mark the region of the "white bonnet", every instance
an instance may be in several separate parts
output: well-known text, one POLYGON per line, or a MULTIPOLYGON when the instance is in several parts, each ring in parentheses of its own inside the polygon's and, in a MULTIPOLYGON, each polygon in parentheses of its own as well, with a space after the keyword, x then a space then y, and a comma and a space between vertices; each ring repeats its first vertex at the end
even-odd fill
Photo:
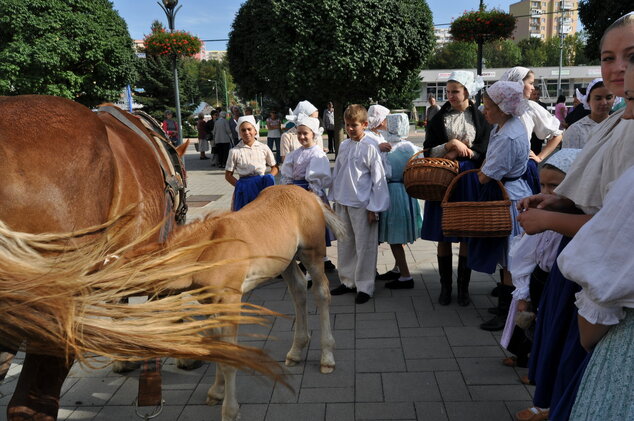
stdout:
POLYGON ((452 81, 457 82, 463 85, 466 89, 469 97, 474 96, 478 91, 484 87, 484 82, 481 76, 475 75, 470 71, 458 70, 452 72, 449 77, 448 81, 452 81))
POLYGON ((518 116, 524 113, 528 107, 527 101, 524 97, 523 93, 524 87, 523 83, 514 81, 498 81, 485 90, 488 96, 504 113, 518 116))
POLYGON ((409 119, 405 113, 396 113, 394 114, 389 114, 387 117, 387 132, 386 140, 389 142, 397 142, 408 137, 409 133, 409 119))
POLYGON ((243 116, 240 116, 238 120, 235 129, 239 136, 240 134, 240 127, 243 123, 247 122, 249 123, 255 128, 256 132, 256 138, 259 134, 259 125, 257 124, 255 119, 253 115, 247 115, 243 116))
POLYGON ((317 109, 313 104, 306 100, 299 102, 294 110, 289 110, 289 115, 286 116, 286 119, 290 121, 295 121, 300 113, 309 116, 314 113, 317 109))
POLYGON ((582 149, 564 148, 555 153, 547 159, 545 163, 557 168, 564 173, 567 173, 576 158, 582 149))
POLYGON ((368 112, 368 129, 372 129, 377 127, 386 119, 390 112, 388 108, 378 104, 374 104, 369 107, 368 112))
POLYGON ((577 88, 576 91, 576 95, 577 97, 583 105, 584 109, 589 110, 590 110, 590 106, 588 102, 592 88, 598 83, 603 82, 603 78, 595 78, 595 79, 591 81, 588 85, 586 89, 586 93, 584 96, 577 88))
POLYGON ((516 66, 504 72, 504 73, 500 79, 500 81, 506 81, 521 82, 527 76, 530 71, 527 67, 516 66))
POLYGON ((323 128, 320 127, 320 122, 318 118, 310 117, 305 114, 301 113, 297 116, 296 125, 299 126, 305 126, 311 129, 315 136, 321 136, 323 133, 323 128))

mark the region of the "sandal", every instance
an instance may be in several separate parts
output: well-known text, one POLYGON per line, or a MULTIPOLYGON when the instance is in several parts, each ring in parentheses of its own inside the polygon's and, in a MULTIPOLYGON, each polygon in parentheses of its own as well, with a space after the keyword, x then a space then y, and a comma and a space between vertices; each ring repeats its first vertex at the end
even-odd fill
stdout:
POLYGON ((514 355, 510 357, 505 358, 502 360, 502 364, 509 367, 516 367, 517 365, 517 359, 514 355))
POLYGON ((549 413, 549 409, 545 409, 537 407, 533 407, 522 410, 516 413, 515 417, 517 421, 544 421, 548 419, 549 413))
POLYGON ((520 382, 525 385, 535 385, 535 383, 531 381, 527 375, 523 375, 525 376, 521 376, 519 379, 520 382))

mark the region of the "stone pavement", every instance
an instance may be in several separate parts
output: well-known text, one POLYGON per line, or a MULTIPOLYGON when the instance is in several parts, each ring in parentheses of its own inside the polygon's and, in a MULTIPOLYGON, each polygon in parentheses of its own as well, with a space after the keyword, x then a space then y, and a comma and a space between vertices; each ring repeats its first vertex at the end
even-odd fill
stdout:
MULTIPOLYGON (((511 420, 515 412, 530 405, 534 387, 522 385, 517 379, 527 371, 505 367, 500 363, 505 354, 498 344, 499 334, 482 331, 477 326, 489 317, 486 309, 495 304, 489 293, 496 281, 489 275, 474 272, 470 289, 473 303, 467 307, 459 307, 455 302, 455 284, 452 304, 446 307, 438 306, 439 282, 434 243, 419 240, 406 248, 408 262, 415 281, 415 289, 390 291, 377 281, 375 297, 366 304, 355 306, 353 294, 332 297, 331 315, 336 343, 336 371, 328 376, 319 373, 318 317, 312 295, 309 302, 309 326, 312 336, 305 362, 288 370, 288 381, 295 390, 289 390, 264 378, 246 373, 239 373, 237 383, 242 421, 358 421, 364 420, 473 421, 511 420)), ((138 371, 125 375, 113 374, 110 368, 88 369, 76 365, 64 385, 59 420, 135 420, 134 402, 138 385, 138 371)), ((213 382, 215 367, 211 363, 191 371, 178 370, 172 359, 166 359, 163 368, 163 393, 165 408, 155 421, 220 421, 220 406, 210 407, 204 404, 207 390, 213 382)), ((185 160, 189 178, 189 197, 204 205, 190 208, 190 217, 197 217, 212 209, 227 209, 230 203, 232 188, 224 179, 224 171, 210 168, 209 161, 200 161, 191 145, 185 160)), ((248 338, 242 343, 265 348, 277 361, 283 362, 292 340, 293 319, 275 318, 269 327, 247 327, 240 332, 258 334, 260 339, 248 338)), ((293 310, 290 297, 284 284, 277 282, 256 289, 245 297, 248 301, 292 316, 293 310)), ((19 355, 0 388, 0 421, 6 417, 6 408, 21 368, 19 355)), ((377 271, 381 273, 391 268, 394 262, 388 245, 380 245, 377 271)), ((336 265, 336 246, 329 249, 328 254, 336 265)), ((332 286, 338 285, 337 274, 328 274, 332 286)), ((422 143, 422 135, 413 132, 413 142, 422 143)))

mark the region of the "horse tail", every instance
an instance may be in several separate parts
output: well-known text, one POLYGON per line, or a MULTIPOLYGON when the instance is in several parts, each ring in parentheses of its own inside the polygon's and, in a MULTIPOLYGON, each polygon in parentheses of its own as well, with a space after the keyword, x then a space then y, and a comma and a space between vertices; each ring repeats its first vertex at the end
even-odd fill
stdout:
POLYGON ((343 222, 335 213, 330 207, 319 198, 315 196, 322 209, 323 213, 326 223, 327 227, 333 232, 336 238, 342 239, 347 238, 348 234, 347 227, 343 222))

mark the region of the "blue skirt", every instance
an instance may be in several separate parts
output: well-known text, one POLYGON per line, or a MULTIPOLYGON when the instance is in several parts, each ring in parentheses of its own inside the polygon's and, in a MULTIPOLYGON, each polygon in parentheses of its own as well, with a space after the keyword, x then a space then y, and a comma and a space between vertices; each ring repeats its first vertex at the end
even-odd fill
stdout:
MULTIPOLYGON (((536 385, 533 401, 535 406, 546 408, 557 407, 565 392, 566 387, 575 381, 579 369, 588 353, 580 346, 577 318, 577 309, 575 305, 575 295, 581 288, 575 283, 565 278, 561 273, 556 262, 551 271, 538 308, 533 342, 529 362, 529 377, 536 385)), ((570 240, 570 237, 563 237, 558 252, 558 256, 570 240)))
MULTIPOLYGON (((326 246, 329 247, 332 245, 332 241, 337 240, 333 232, 326 226, 325 238, 326 246)), ((304 179, 300 179, 296 180, 292 180, 293 184, 303 188, 308 191, 309 187, 309 183, 304 179)), ((323 202, 329 206, 328 200, 324 197, 319 197, 323 202)))
MULTIPOLYGON (((466 238, 450 237, 445 237, 442 230, 442 210, 440 201, 425 201, 424 207, 423 222, 421 232, 421 238, 425 240, 440 242, 462 242, 467 240, 466 238)), ((461 178, 457 184, 450 199, 453 201, 476 201, 478 196, 478 190, 480 184, 476 173, 472 173, 461 178)), ((459 172, 463 172, 469 170, 477 168, 473 161, 468 160, 459 162, 459 172)))
POLYGON ((404 185, 402 181, 389 181, 388 186, 390 197, 390 207, 387 211, 380 213, 379 228, 379 242, 386 242, 389 244, 399 244, 414 243, 419 236, 419 233, 422 227, 422 218, 418 201, 407 194, 404 185))
POLYGON ((237 211, 255 199, 262 190, 275 184, 274 177, 269 174, 261 176, 255 176, 241 177, 236 184, 233 197, 232 210, 237 211))
POLYGON ((537 163, 534 160, 530 159, 528 161, 527 168, 525 172, 521 177, 523 179, 527 182, 533 194, 537 194, 541 193, 541 188, 539 176, 539 172, 537 163))

